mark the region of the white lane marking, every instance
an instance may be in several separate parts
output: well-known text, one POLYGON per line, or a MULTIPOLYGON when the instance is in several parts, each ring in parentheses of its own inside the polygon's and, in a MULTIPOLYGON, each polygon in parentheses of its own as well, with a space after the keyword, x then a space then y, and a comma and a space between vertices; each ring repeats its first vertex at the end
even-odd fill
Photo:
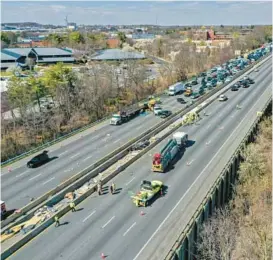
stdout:
POLYGON ((44 185, 49 182, 55 179, 55 177, 53 177, 43 183, 43 185, 44 185))
POLYGON ((211 125, 210 123, 207 127, 207 130, 211 125))
POLYGON ((70 159, 74 158, 80 155, 80 153, 78 153, 70 157, 70 159))
POLYGON ((60 154, 58 155, 61 156, 68 152, 69 151, 66 151, 60 154))
POLYGON ((143 125, 139 125, 141 126, 136 127, 136 129, 139 129, 143 127, 143 125))
POLYGON ((82 222, 84 222, 94 214, 95 214, 96 210, 94 210, 94 211, 85 218, 84 218, 82 222))
POLYGON ((30 180, 32 180, 40 176, 42 174, 39 174, 29 179, 30 180))
POLYGON ((110 220, 103 225, 102 228, 105 228, 115 217, 114 215, 110 220))
POLYGON ((130 184, 135 178, 134 176, 130 181, 125 184, 126 186, 130 184))
POLYGON ((120 141, 122 139, 117 139, 117 140, 113 142, 116 143, 120 141))
POLYGON ((29 170, 27 170, 23 172, 16 176, 17 177, 19 177, 29 172, 29 170))
POLYGON ((85 161, 93 157, 92 155, 90 156, 89 156, 82 160, 85 161))
POLYGON ((123 235, 124 237, 136 224, 136 222, 134 222, 125 232, 123 235))
POLYGON ((263 95, 260 96, 260 97, 255 103, 249 111, 237 126, 229 136, 222 146, 220 147, 218 151, 209 162, 195 180, 186 191, 184 194, 175 205, 166 217, 161 223, 152 235, 144 245, 138 253, 133 260, 136 260, 154 237, 169 218, 185 197, 192 188, 203 174, 211 163, 218 155, 219 153, 233 135, 242 124, 247 116, 248 116, 255 106, 260 100, 263 95))

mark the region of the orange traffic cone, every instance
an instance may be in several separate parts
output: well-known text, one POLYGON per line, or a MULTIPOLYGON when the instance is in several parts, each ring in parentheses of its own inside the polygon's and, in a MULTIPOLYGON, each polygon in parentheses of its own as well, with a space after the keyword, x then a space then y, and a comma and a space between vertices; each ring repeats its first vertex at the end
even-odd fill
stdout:
POLYGON ((145 215, 145 214, 142 210, 140 213, 141 216, 145 215))
POLYGON ((8 172, 11 172, 11 168, 9 166, 8 168, 8 172))
POLYGON ((106 257, 103 252, 102 254, 101 252, 101 259, 105 259, 106 257))

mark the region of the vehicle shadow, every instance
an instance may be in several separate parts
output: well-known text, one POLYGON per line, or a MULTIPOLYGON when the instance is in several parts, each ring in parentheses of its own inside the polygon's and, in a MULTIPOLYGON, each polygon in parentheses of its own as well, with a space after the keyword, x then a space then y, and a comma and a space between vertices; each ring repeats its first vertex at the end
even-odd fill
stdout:
POLYGON ((195 143, 195 141, 193 140, 188 140, 186 143, 186 148, 188 148, 194 145, 195 143))
POLYGON ((118 188, 114 191, 116 192, 113 192, 113 195, 119 194, 122 190, 122 188, 118 188))

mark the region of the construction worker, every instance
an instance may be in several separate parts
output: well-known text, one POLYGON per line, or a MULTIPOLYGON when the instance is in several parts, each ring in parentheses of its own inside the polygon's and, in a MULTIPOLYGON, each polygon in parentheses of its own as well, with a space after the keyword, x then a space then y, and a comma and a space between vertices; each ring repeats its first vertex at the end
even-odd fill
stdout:
POLYGON ((115 193, 115 187, 116 187, 114 183, 112 183, 110 187, 110 191, 112 195, 115 193))
POLYGON ((58 227, 60 225, 59 218, 60 217, 56 216, 54 218, 55 223, 55 227, 58 227))
POLYGON ((72 200, 69 205, 73 213, 74 212, 76 211, 75 206, 75 204, 72 200))
POLYGON ((100 180, 97 185, 98 196, 99 195, 101 195, 102 191, 102 185, 101 180, 100 180))

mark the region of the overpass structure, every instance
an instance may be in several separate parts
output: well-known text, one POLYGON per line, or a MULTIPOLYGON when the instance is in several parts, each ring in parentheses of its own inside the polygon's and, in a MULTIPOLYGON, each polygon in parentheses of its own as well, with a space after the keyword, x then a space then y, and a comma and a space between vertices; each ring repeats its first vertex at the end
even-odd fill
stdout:
MULTIPOLYGON (((221 103, 216 100, 210 104, 206 109, 208 116, 204 116, 198 125, 184 126, 180 130, 188 133, 192 142, 183 155, 166 174, 151 173, 151 155, 160 149, 168 140, 165 140, 155 147, 146 155, 128 167, 120 174, 115 177, 114 181, 119 189, 119 193, 113 196, 109 195, 97 197, 95 193, 78 206, 83 209, 73 213, 68 213, 61 220, 69 224, 55 228, 51 226, 41 235, 34 239, 13 255, 10 259, 98 259, 102 253, 113 259, 166 259, 173 259, 182 253, 185 260, 189 258, 191 236, 196 236, 197 225, 193 233, 185 228, 209 191, 219 176, 219 174, 229 161, 235 150, 242 141, 257 118, 257 112, 263 110, 271 96, 272 68, 271 60, 267 60, 260 68, 260 73, 251 72, 250 76, 255 79, 255 84, 245 89, 241 89, 237 92, 226 92, 229 99, 226 103, 221 103), (142 179, 152 180, 157 179, 163 181, 168 188, 166 195, 157 200, 149 207, 144 210, 135 208, 129 197, 128 192, 137 190, 142 179), (189 232, 186 240, 185 235, 180 238, 182 231, 189 232), (238 104, 242 107, 239 111, 235 108, 238 104), (173 247, 180 250, 168 252, 173 247), (142 210, 145 214, 140 214, 142 210)), ((224 188, 218 188, 218 199, 211 199, 208 205, 206 201, 203 220, 214 206, 213 202, 223 200, 224 188)), ((234 179, 234 174, 230 174, 226 177, 230 180, 234 179)), ((225 180, 221 187, 227 187, 225 180)))

